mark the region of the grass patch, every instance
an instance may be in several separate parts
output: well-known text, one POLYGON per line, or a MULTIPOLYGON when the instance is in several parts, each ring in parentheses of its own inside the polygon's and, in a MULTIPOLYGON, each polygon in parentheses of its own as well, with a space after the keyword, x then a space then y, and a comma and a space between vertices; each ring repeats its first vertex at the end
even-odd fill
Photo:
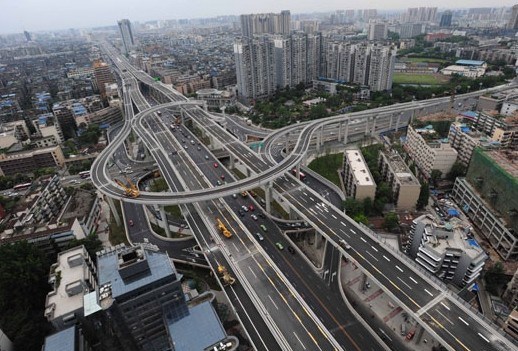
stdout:
POLYGON ((339 176, 337 171, 342 167, 343 160, 343 156, 342 152, 337 154, 332 154, 324 156, 317 158, 311 162, 307 167, 311 169, 335 184, 339 187, 341 186, 339 176))
POLYGON ((150 223, 153 231, 157 234, 163 237, 167 237, 167 236, 164 229, 158 225, 154 224, 155 223, 150 223))
POLYGON ((289 215, 284 209, 277 201, 273 201, 272 204, 272 206, 273 212, 279 214, 280 218, 285 219, 289 219, 289 215))
POLYGON ((407 57, 405 61, 414 62, 419 62, 438 63, 443 63, 448 61, 446 60, 437 58, 433 58, 415 57, 407 57))
POLYGON ((234 174, 239 180, 247 178, 245 177, 247 176, 235 168, 233 169, 232 170, 232 171, 234 174))
POLYGON ((164 207, 165 211, 172 217, 176 219, 181 219, 183 218, 180 207, 177 205, 168 205, 164 207))
POLYGON ((411 84, 434 85, 441 85, 446 84, 449 80, 447 77, 436 74, 432 75, 433 74, 423 74, 401 73, 394 73, 393 78, 393 84, 411 84))
MULTIPOLYGON (((112 245, 116 245, 122 243, 129 245, 129 243, 127 240, 125 229, 123 224, 117 225, 114 214, 110 215, 109 232, 109 240, 112 245)), ((120 201, 116 200, 112 200, 114 201, 114 206, 116 209, 122 222, 122 215, 121 210, 120 201)))

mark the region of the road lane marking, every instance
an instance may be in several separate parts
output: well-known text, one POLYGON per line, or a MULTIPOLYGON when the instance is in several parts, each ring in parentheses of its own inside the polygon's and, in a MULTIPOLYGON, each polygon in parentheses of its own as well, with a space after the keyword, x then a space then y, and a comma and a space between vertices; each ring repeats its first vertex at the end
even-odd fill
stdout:
POLYGON ((307 196, 309 195, 305 192, 302 193, 306 196, 307 196))
POLYGON ((454 325, 454 323, 444 315, 441 311, 437 311, 443 318, 451 324, 454 325))
POLYGON ((336 219, 338 218, 333 214, 331 214, 331 218, 332 216, 335 220, 336 219))
POLYGON ((379 260, 372 254, 368 251, 366 251, 367 254, 371 256, 371 257, 377 261, 379 260))
POLYGON ((458 319, 468 326, 469 326, 469 323, 467 322, 459 316, 458 315, 458 319))
POLYGON ((257 280, 257 277, 255 273, 251 268, 249 265, 248 267, 250 271, 257 280))
POLYGON ((371 248, 376 252, 378 252, 378 248, 377 250, 374 246, 371 245, 371 248))
POLYGON ((442 302, 440 302, 441 305, 448 310, 450 310, 450 308, 442 302))
POLYGON ((435 296, 431 293, 426 289, 423 290, 430 295, 431 297, 435 296))
POLYGON ((408 278, 411 280, 416 284, 418 284, 418 282, 414 279, 411 277, 408 278))
POLYGON ((404 272, 403 269, 402 269, 398 266, 397 265, 395 266, 400 272, 404 272))
POLYGON ((312 198, 311 196, 309 197, 311 201, 315 201, 314 198, 312 198))
POLYGON ((383 258, 387 260, 389 263, 390 261, 390 259, 384 255, 383 254, 383 258))
POLYGON ((479 332, 478 331, 478 335, 488 343, 491 342, 479 332))
POLYGON ((339 223, 344 226, 346 226, 346 224, 342 221, 339 223))
POLYGON ((268 296, 271 302, 277 310, 279 309, 275 302, 274 301, 269 294, 268 296))
POLYGON ((367 243, 367 241, 362 237, 359 238, 365 243, 367 243))
POLYGON ((410 289, 412 290, 412 287, 409 285, 399 277, 397 277, 397 279, 410 289))
POLYGON ((294 331, 293 333, 294 335, 299 342, 303 348, 305 351, 306 349, 306 348, 304 344, 302 342, 298 336, 294 331))
POLYGON ((356 233, 353 229, 349 229, 351 233, 352 232, 353 234, 357 234, 356 233))

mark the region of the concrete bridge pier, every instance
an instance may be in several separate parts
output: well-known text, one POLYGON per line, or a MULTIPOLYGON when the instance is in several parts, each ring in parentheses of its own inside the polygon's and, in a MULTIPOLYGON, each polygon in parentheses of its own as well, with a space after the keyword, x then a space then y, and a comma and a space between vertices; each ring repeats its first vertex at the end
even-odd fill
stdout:
POLYGON ((167 238, 171 238, 172 237, 171 234, 168 221, 167 220, 167 216, 165 211, 165 207, 162 205, 159 206, 159 211, 161 216, 167 238))
POLYGON ((232 169, 235 167, 235 157, 231 154, 230 153, 229 164, 229 168, 232 169))
POLYGON ((344 144, 347 144, 348 140, 349 130, 349 124, 350 120, 348 118, 345 123, 345 127, 344 140, 344 144))
POLYGON ((272 190, 273 184, 270 180, 265 187, 265 197, 266 207, 265 209, 267 213, 271 213, 272 192, 272 190))
POLYGON ((112 198, 107 196, 104 197, 108 200, 107 201, 109 206, 112 213, 112 215, 115 219, 117 225, 120 226, 121 224, 121 219, 119 213, 116 208, 115 204, 112 198))
POLYGON ((287 154, 288 152, 289 154, 289 149, 288 151, 289 145, 289 133, 286 133, 285 144, 284 148, 287 154))

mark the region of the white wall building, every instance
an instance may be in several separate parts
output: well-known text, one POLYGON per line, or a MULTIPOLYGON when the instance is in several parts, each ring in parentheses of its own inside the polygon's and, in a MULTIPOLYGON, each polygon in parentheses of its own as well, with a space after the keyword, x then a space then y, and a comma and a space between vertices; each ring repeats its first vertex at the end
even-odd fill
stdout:
POLYGON ((375 196, 376 189, 376 185, 360 150, 356 149, 351 150, 346 150, 344 153, 344 167, 343 172, 346 195, 358 200, 362 200, 369 197, 373 200, 375 196))

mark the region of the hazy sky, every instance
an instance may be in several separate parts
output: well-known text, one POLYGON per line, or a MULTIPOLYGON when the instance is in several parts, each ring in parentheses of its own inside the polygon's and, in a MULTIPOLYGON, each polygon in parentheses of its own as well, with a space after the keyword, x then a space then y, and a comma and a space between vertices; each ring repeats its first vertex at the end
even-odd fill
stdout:
POLYGON ((454 7, 459 8, 496 6, 500 7, 515 5, 518 0, 501 0, 494 2, 483 0, 377 0, 365 2, 337 0, 185 0, 8 0, 0 0, 0 33, 18 33, 24 30, 32 31, 91 27, 109 25, 115 25, 117 20, 123 18, 128 18, 132 21, 143 21, 157 19, 173 19, 184 18, 213 17, 219 15, 267 12, 278 12, 284 9, 289 10, 293 13, 336 10, 337 9, 360 9, 364 8, 385 9, 402 9, 410 7, 431 6, 442 8, 454 7))

